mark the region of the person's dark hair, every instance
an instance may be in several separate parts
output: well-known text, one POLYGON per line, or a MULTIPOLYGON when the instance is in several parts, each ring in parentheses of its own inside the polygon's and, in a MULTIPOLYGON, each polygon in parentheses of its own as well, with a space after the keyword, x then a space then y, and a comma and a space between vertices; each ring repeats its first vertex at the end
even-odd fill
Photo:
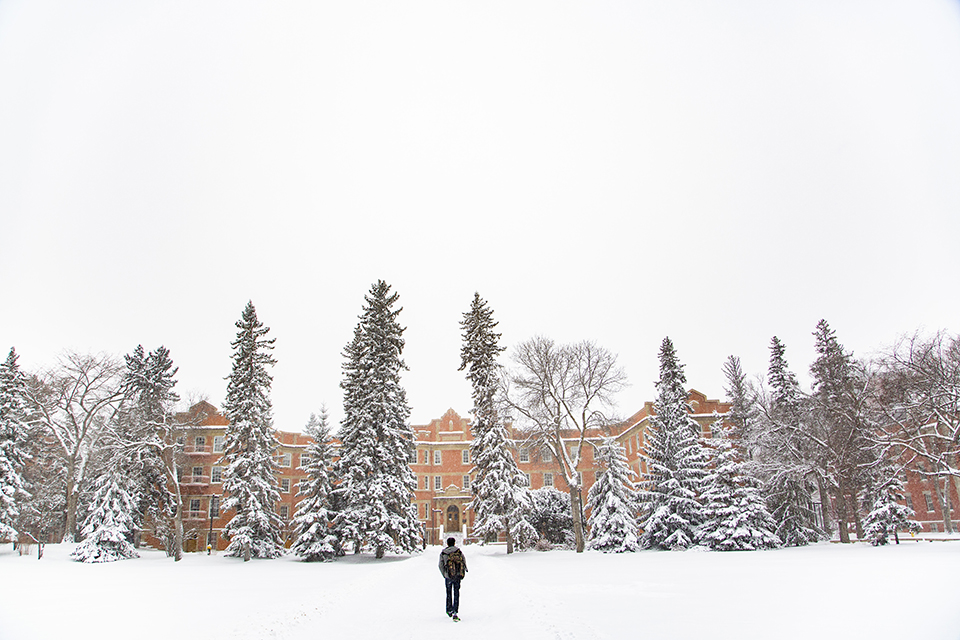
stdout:
POLYGON ((455 544, 455 538, 451 537, 448 537, 446 541, 447 546, 454 546, 455 544))

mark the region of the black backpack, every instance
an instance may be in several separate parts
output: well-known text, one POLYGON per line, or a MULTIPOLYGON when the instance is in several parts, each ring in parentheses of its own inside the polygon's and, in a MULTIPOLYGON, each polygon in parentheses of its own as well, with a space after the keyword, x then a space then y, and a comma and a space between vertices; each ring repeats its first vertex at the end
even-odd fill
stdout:
POLYGON ((447 575, 453 579, 462 579, 465 577, 466 569, 464 556, 460 550, 457 549, 446 555, 446 563, 447 575))

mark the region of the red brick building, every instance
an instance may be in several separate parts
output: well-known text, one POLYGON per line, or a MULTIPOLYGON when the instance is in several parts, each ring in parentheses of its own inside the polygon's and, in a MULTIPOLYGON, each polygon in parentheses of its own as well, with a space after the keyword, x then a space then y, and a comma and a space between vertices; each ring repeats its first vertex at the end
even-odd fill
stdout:
MULTIPOLYGON (((414 501, 428 544, 436 544, 453 531, 471 539, 474 515, 469 506, 472 496, 470 488, 474 473, 470 452, 472 436, 468 419, 449 409, 443 416, 424 425, 413 425, 416 449, 410 464, 417 481, 414 501)), ((220 510, 223 470, 221 459, 227 420, 209 403, 199 402, 177 418, 183 426, 179 437, 183 445, 180 486, 184 502, 185 551, 202 551, 209 539, 219 551, 228 546, 221 534, 231 515, 220 510)), ((300 433, 276 431, 280 446, 278 452, 278 480, 281 498, 276 508, 284 524, 284 537, 287 547, 292 543, 291 521, 297 506, 297 484, 306 476, 300 469, 301 455, 311 439, 300 433)), ((532 490, 551 485, 564 493, 569 489, 551 453, 535 444, 521 432, 510 429, 512 453, 532 490)), ((641 455, 654 411, 653 402, 646 402, 640 410, 622 422, 588 433, 588 441, 598 442, 601 437, 615 437, 624 448, 629 463, 640 477, 648 471, 641 455)), ((927 532, 944 531, 942 510, 932 481, 915 473, 907 473, 907 503, 916 511, 916 518, 927 532)), ((708 398, 697 390, 690 390, 688 397, 692 417, 700 426, 704 437, 711 437, 711 427, 717 418, 730 410, 730 403, 708 398)), ((584 499, 596 479, 592 446, 586 446, 579 469, 584 499)), ((957 505, 957 480, 946 484, 951 494, 950 505, 957 505)), ((576 446, 578 434, 570 432, 567 446, 576 446)), ((159 540, 145 535, 148 544, 162 546, 159 540)), ((951 519, 955 518, 955 506, 951 511, 951 519)))
MULTIPOLYGON (((175 417, 179 427, 177 437, 182 447, 178 467, 180 471, 180 489, 183 500, 184 548, 187 552, 204 550, 208 542, 219 550, 225 549, 228 541, 222 538, 222 531, 233 515, 219 508, 223 491, 223 466, 222 457, 227 420, 214 406, 206 402, 201 402, 175 417)), ((310 439, 304 434, 278 431, 276 435, 280 444, 277 457, 280 495, 277 510, 284 524, 284 537, 287 547, 292 541, 291 519, 295 512, 297 485, 305 475, 300 469, 300 456, 310 439)), ((145 542, 162 549, 162 542, 152 535, 144 535, 145 542)))

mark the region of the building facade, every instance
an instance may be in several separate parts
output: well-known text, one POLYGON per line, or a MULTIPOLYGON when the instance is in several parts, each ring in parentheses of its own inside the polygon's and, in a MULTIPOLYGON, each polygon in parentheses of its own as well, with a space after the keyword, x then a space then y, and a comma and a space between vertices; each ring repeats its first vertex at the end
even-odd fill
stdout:
MULTIPOLYGON (((188 552, 205 550, 208 543, 216 550, 224 550, 229 542, 221 534, 232 515, 219 507, 222 500, 224 465, 222 458, 228 421, 214 406, 206 402, 201 402, 175 417, 178 424, 177 439, 182 448, 178 461, 179 486, 183 502, 184 550, 188 552)), ((300 469, 300 456, 311 439, 300 433, 276 431, 279 444, 277 455, 280 500, 275 507, 283 524, 283 536, 286 547, 291 545, 293 532, 291 523, 298 501, 296 495, 299 482, 307 476, 300 469)), ((157 548, 164 548, 162 542, 153 530, 143 536, 146 543, 157 548)))
MULTIPOLYGON (((471 484, 475 475, 470 450, 472 435, 468 419, 450 410, 425 425, 412 426, 417 441, 409 463, 417 481, 414 501, 427 544, 439 544, 448 534, 457 534, 467 540, 474 540, 471 484)), ((180 487, 184 503, 185 551, 203 551, 208 543, 218 550, 225 549, 228 543, 220 534, 232 515, 220 509, 224 468, 221 460, 227 421, 210 403, 200 402, 176 417, 182 428, 178 437, 182 445, 180 487)), ((292 516, 296 513, 298 484, 307 476, 300 468, 302 454, 311 439, 301 433, 276 431, 279 444, 277 456, 280 499, 276 507, 284 526, 283 534, 286 547, 293 542, 292 516)), ((907 494, 906 502, 914 511, 925 532, 944 532, 943 493, 950 492, 950 519, 955 522, 959 479, 942 482, 939 495, 932 479, 915 472, 905 472, 907 494)), ((521 431, 509 428, 510 445, 519 469, 525 475, 530 488, 552 487, 567 493, 569 488, 551 452, 541 447, 521 431)), ((646 402, 642 408, 626 420, 587 434, 588 442, 597 443, 604 437, 613 437, 623 446, 629 464, 641 478, 647 471, 642 452, 654 413, 654 402, 646 402)), ((688 397, 691 417, 699 424, 703 437, 712 438, 711 429, 718 417, 730 412, 730 403, 710 398, 691 388, 688 397)), ((593 446, 586 444, 579 468, 583 503, 596 477, 593 446)), ((578 433, 565 434, 565 446, 576 446, 578 433)), ((162 543, 156 536, 144 534, 147 544, 162 547, 162 543)))

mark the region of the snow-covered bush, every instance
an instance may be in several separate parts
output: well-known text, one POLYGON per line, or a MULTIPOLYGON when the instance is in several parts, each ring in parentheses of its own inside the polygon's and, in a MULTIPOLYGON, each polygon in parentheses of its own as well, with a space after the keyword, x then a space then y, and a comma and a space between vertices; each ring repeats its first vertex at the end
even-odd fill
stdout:
POLYGON ((875 546, 886 545, 891 534, 899 542, 897 533, 900 529, 916 533, 920 531, 921 527, 919 523, 912 519, 914 511, 899 502, 904 500, 904 490, 902 480, 894 473, 890 473, 884 478, 878 479, 871 487, 865 501, 872 508, 864 521, 864 536, 875 546))
POLYGON ((527 519, 539 534, 541 539, 545 540, 551 545, 573 545, 573 522, 570 509, 570 500, 569 495, 552 487, 543 487, 529 492, 531 505, 527 519))

